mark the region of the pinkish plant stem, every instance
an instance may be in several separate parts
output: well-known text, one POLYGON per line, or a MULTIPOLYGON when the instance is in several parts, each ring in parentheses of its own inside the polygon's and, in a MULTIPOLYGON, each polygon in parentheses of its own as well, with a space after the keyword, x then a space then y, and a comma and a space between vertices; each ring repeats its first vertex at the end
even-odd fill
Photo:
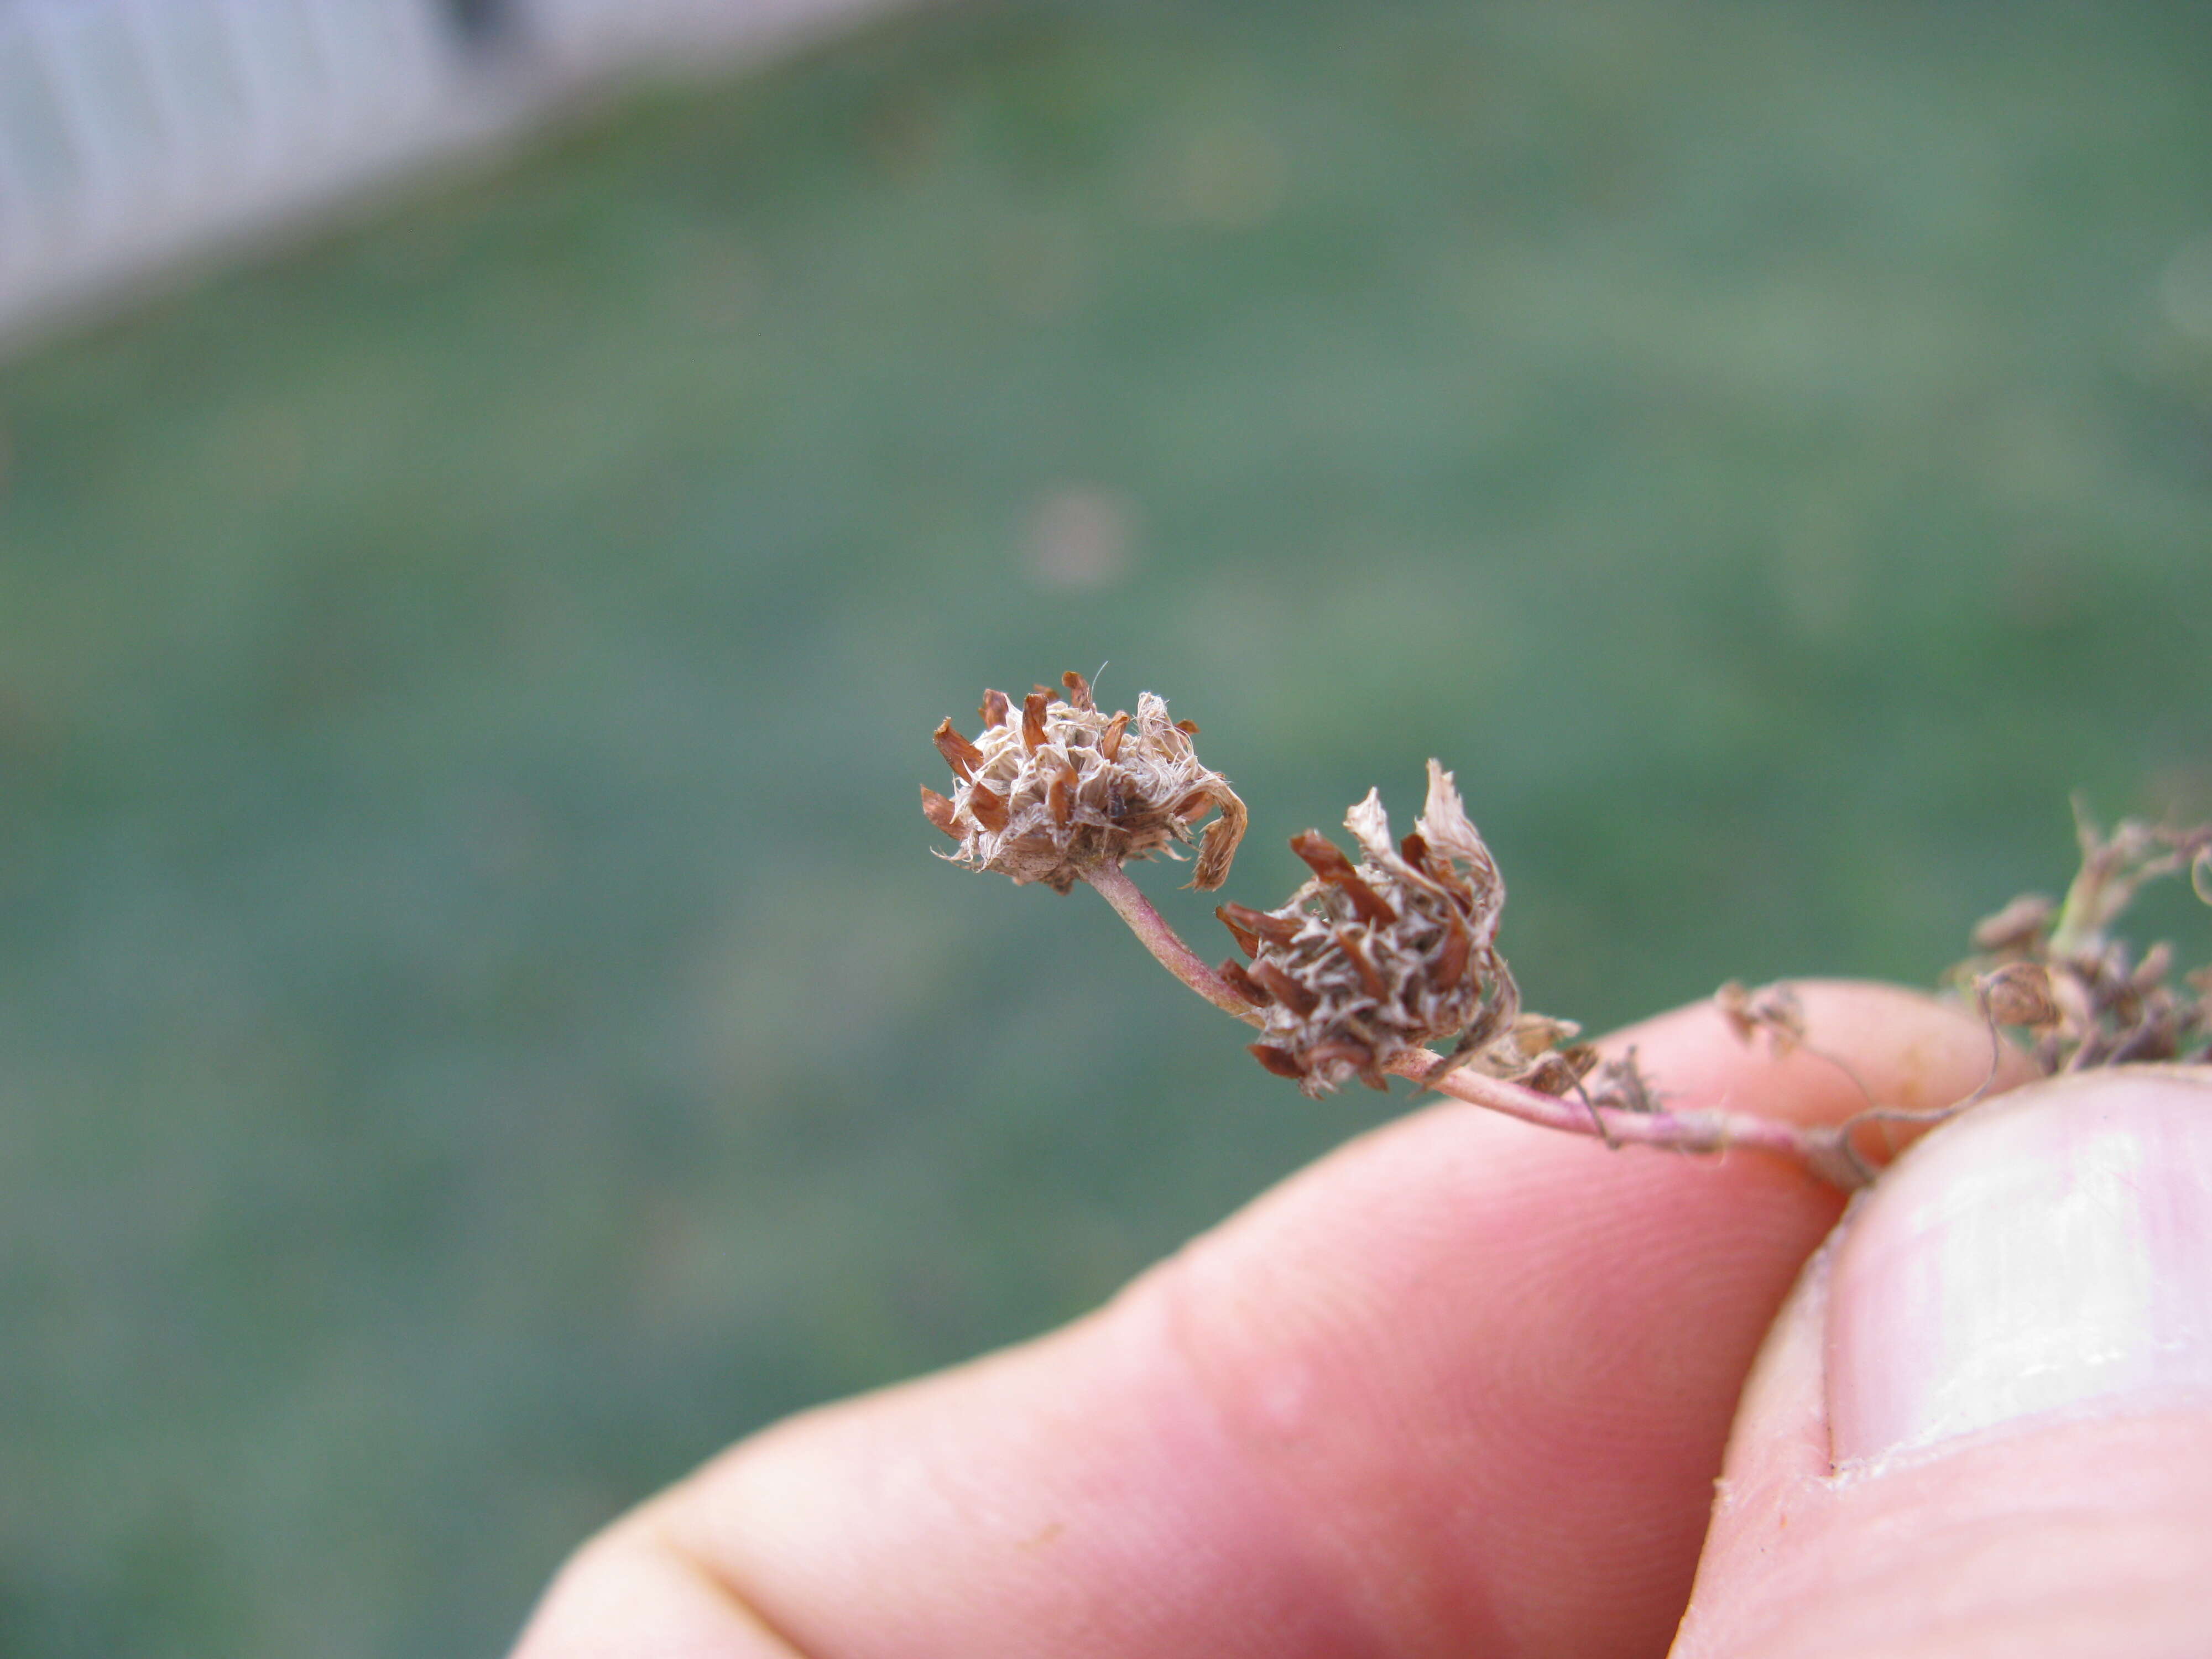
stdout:
POLYGON ((1121 865, 1109 862, 1096 865, 1083 878, 1110 904, 1148 951, 1179 980, 1220 1009, 1249 1024, 1258 1026, 1261 1022, 1257 1012, 1191 949, 1148 902, 1121 865))
MULTIPOLYGON (((1847 1191, 1869 1183, 1872 1174, 1850 1147, 1845 1130, 1831 1127, 1802 1127, 1759 1116, 1712 1110, 1690 1112, 1632 1111, 1592 1106, 1581 1099, 1548 1095, 1460 1066, 1430 1082, 1443 1058, 1425 1049, 1407 1051, 1385 1063, 1387 1069, 1463 1102, 1486 1108, 1537 1126, 1583 1135, 1603 1133, 1611 1144, 1638 1144, 1689 1153, 1717 1153, 1738 1148, 1784 1157, 1847 1191)), ((1103 863, 1087 872, 1084 878, 1106 899, 1157 960, 1185 985, 1244 1024, 1262 1025, 1261 1015, 1182 940, 1118 864, 1103 863)))
POLYGON ((1386 1062, 1385 1068, 1461 1101, 1497 1111, 1540 1127, 1587 1135, 1602 1133, 1610 1143, 1644 1145, 1686 1153, 1720 1153, 1737 1147, 1790 1158, 1837 1187, 1850 1190, 1869 1184, 1873 1174, 1850 1147, 1844 1128, 1827 1126, 1802 1127, 1756 1115, 1712 1110, 1686 1112, 1635 1111, 1593 1105, 1578 1098, 1548 1095, 1462 1066, 1430 1082, 1441 1057, 1421 1049, 1406 1052, 1386 1062))

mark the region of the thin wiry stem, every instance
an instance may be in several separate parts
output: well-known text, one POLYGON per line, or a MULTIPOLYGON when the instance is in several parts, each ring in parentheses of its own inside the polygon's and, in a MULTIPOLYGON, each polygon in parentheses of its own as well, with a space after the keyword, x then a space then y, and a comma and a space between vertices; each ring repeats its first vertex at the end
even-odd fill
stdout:
POLYGON ((1869 1183, 1873 1174, 1854 1152, 1841 1127, 1800 1126, 1762 1116, 1711 1109, 1688 1112, 1628 1110, 1538 1091, 1462 1066, 1438 1076, 1443 1059, 1425 1049, 1404 1052, 1385 1063, 1385 1068, 1452 1097, 1544 1127, 1604 1138, 1610 1145, 1644 1145, 1687 1153, 1716 1153, 1740 1148, 1789 1158, 1847 1191, 1869 1183))
POLYGON ((1084 878, 1116 911, 1146 949, 1180 981, 1224 1012, 1255 1028, 1262 1024, 1261 1016, 1246 1000, 1237 994, 1210 964, 1196 955, 1150 903, 1119 863, 1103 862, 1085 872, 1084 878))
MULTIPOLYGON (((1626 1110, 1547 1094, 1457 1066, 1425 1048, 1407 1050, 1384 1063, 1386 1069, 1452 1097, 1541 1127, 1603 1139, 1610 1145, 1644 1145, 1682 1152, 1712 1154, 1739 1148, 1785 1157, 1847 1191, 1869 1183, 1873 1176, 1840 1128, 1797 1126, 1771 1119, 1716 1110, 1686 1112, 1626 1110)), ((1108 861, 1086 871, 1084 878, 1104 897, 1158 961, 1185 985, 1244 1024, 1262 1026, 1262 1017, 1186 944, 1143 895, 1121 866, 1108 861)))

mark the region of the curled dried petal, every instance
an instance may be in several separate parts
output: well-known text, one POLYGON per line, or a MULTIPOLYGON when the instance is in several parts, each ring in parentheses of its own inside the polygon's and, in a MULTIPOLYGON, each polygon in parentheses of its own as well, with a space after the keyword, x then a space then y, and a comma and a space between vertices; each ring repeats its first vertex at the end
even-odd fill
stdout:
POLYGON ((933 742, 951 769, 963 779, 971 778, 984 760, 981 751, 954 730, 951 719, 946 717, 933 735, 933 742))
POLYGON ((1297 938, 1305 925, 1304 918, 1255 910, 1231 901, 1216 908, 1216 915, 1228 926, 1250 956, 1258 954, 1258 940, 1266 939, 1279 945, 1286 945, 1297 938))
POLYGON ((1224 784, 1217 791, 1214 804, 1219 807, 1219 815, 1205 833, 1191 886, 1202 891, 1218 889, 1227 878, 1236 852, 1248 825, 1248 810, 1241 799, 1227 790, 1224 784))
POLYGON ((955 809, 951 800, 924 785, 921 791, 922 811, 930 823, 946 835, 957 840, 961 833, 957 827, 955 809))
POLYGON ((986 728, 999 726, 1006 723, 1011 713, 1011 703, 1006 694, 999 690, 986 689, 979 714, 986 728))
POLYGON ((1370 789, 1368 794, 1347 811, 1345 822, 1347 829, 1369 859, 1388 859, 1393 851, 1389 823, 1377 789, 1370 789))
POLYGON ((1397 920, 1395 910, 1370 885, 1362 880, 1344 853, 1316 831, 1308 830, 1291 839, 1291 849, 1314 871, 1319 879, 1342 890, 1362 921, 1378 926, 1387 926, 1397 920))
POLYGON ((1047 741, 1048 732, 1046 716, 1050 700, 1048 693, 1041 687, 1033 690, 1024 701, 1022 726, 1022 742, 1024 751, 1032 754, 1047 741))
POLYGON ((1255 1006, 1263 1006, 1273 1002, 1273 995, 1247 969, 1243 964, 1231 957, 1224 960, 1217 970, 1222 979, 1248 1002, 1255 1006))
POLYGON ((1061 676, 1069 704, 1080 712, 1095 712, 1096 706, 1089 683, 1079 672, 1069 669, 1061 676))

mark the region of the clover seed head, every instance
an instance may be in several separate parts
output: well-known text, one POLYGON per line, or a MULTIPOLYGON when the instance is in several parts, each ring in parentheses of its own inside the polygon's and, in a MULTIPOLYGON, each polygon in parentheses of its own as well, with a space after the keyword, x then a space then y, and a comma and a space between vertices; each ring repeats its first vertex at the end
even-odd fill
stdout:
POLYGON ((978 871, 995 871, 1022 884, 1038 881, 1063 894, 1093 867, 1158 856, 1181 859, 1180 847, 1198 841, 1192 826, 1211 812, 1218 813, 1204 834, 1191 886, 1211 890, 1225 880, 1248 820, 1247 809, 1224 777, 1198 762, 1193 744, 1197 726, 1172 720, 1161 697, 1140 693, 1135 714, 1101 712, 1084 677, 1072 671, 1062 676, 1062 697, 1038 685, 1018 706, 1003 692, 987 690, 981 708, 983 732, 971 743, 945 720, 933 738, 956 780, 950 797, 923 787, 922 811, 933 824, 960 844, 948 860, 978 871))

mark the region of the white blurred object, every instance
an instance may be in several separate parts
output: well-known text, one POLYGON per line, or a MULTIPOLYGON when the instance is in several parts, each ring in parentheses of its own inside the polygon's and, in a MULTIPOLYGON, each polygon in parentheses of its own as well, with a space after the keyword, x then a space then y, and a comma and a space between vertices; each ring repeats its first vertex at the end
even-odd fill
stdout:
POLYGON ((638 66, 707 70, 884 8, 892 0, 0 0, 0 347, 61 320, 89 313, 178 264, 296 223, 404 170, 526 127, 593 82, 638 66))

